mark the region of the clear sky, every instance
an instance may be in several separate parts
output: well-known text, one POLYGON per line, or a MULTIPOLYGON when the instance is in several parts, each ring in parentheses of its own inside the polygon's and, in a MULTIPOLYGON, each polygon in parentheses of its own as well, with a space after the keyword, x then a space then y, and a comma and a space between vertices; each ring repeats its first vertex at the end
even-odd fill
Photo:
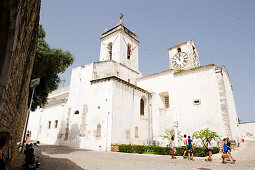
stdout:
POLYGON ((100 46, 100 38, 106 27, 110 29, 116 25, 119 21, 120 12, 124 14, 123 22, 128 29, 132 31, 136 31, 140 42, 139 47, 139 61, 140 71, 145 75, 154 73, 169 69, 167 48, 171 47, 178 44, 182 41, 187 41, 193 39, 198 50, 201 65, 213 64, 220 65, 225 65, 229 72, 233 88, 238 115, 242 121, 255 121, 255 113, 254 109, 255 105, 255 73, 254 69, 255 55, 254 51, 255 47, 255 0, 153 0, 106 0, 108 1, 100 0, 42 0, 40 24, 42 24, 46 32, 46 41, 53 47, 69 50, 75 57, 75 63, 63 74, 61 74, 61 78, 66 80, 66 85, 70 83, 71 72, 71 68, 91 63, 99 60, 100 46))

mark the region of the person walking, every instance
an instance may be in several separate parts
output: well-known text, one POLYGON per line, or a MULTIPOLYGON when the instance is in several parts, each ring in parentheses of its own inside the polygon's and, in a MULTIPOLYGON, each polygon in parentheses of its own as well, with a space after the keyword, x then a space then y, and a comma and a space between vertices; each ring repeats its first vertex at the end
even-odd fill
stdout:
POLYGON ((207 161, 212 161, 212 147, 210 141, 210 140, 208 137, 205 145, 207 150, 207 151, 209 154, 209 155, 206 160, 207 161))
POLYGON ((175 155, 176 151, 174 143, 174 136, 172 136, 170 141, 170 145, 171 149, 170 154, 172 155, 171 159, 176 159, 175 155))
POLYGON ((231 149, 231 144, 229 140, 229 137, 226 138, 227 143, 227 147, 230 158, 234 161, 236 161, 232 156, 231 151, 232 147, 231 149))
POLYGON ((193 160, 194 161, 193 147, 192 140, 191 141, 190 136, 188 136, 188 160, 193 160), (190 159, 190 154, 192 154, 192 159, 190 159))
POLYGON ((187 145, 187 141, 186 134, 184 134, 184 138, 182 140, 182 147, 184 151, 183 156, 184 159, 186 159, 187 145))
POLYGON ((236 162, 232 162, 234 161, 230 158, 228 151, 227 145, 227 141, 224 137, 222 144, 222 163, 225 164, 227 163, 223 160, 226 158, 228 158, 231 162, 232 164, 236 162))

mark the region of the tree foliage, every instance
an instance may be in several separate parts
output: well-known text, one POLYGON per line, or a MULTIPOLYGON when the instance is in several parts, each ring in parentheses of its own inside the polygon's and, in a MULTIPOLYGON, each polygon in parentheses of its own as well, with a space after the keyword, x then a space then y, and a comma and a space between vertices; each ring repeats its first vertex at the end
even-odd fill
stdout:
MULTIPOLYGON (((166 139, 170 141, 172 136, 175 136, 175 130, 173 129, 166 129, 165 132, 165 134, 160 136, 164 139, 166 139)), ((178 138, 181 139, 182 135, 181 137, 181 133, 178 129, 178 138)))
POLYGON ((243 122, 238 118, 238 122, 239 124, 243 122))
POLYGON ((204 145, 205 145, 207 138, 209 138, 211 140, 219 139, 221 137, 216 133, 218 132, 214 132, 210 130, 207 128, 206 129, 194 132, 193 135, 194 137, 201 140, 204 145))
MULTIPOLYGON (((34 110, 39 106, 41 107, 45 105, 47 101, 48 94, 53 91, 57 89, 60 82, 60 78, 57 74, 62 73, 74 62, 74 58, 72 55, 69 51, 65 51, 61 49, 51 48, 49 44, 45 41, 45 38, 46 34, 41 24, 40 26, 39 26, 38 39, 38 44, 35 57, 34 64, 32 72, 31 80, 35 78, 40 78, 40 83, 35 89, 35 91, 33 99, 32 108, 30 109, 34 110)), ((31 98, 31 93, 32 89, 30 89, 30 96, 31 98)))

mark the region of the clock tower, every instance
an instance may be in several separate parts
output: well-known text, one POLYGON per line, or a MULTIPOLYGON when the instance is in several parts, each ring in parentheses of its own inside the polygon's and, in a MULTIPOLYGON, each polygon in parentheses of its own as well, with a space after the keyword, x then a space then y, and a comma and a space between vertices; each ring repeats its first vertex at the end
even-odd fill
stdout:
POLYGON ((198 51, 195 46, 193 40, 192 40, 185 42, 181 42, 181 43, 175 46, 168 49, 169 53, 169 64, 171 69, 182 70, 187 70, 193 68, 199 67, 200 65, 199 59, 198 56, 198 51))

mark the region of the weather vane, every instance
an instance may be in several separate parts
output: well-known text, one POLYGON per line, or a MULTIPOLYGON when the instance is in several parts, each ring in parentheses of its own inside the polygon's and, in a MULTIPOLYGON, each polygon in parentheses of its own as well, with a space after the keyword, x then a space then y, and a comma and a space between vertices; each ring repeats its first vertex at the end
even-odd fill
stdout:
POLYGON ((120 15, 120 22, 124 16, 121 12, 120 15))

